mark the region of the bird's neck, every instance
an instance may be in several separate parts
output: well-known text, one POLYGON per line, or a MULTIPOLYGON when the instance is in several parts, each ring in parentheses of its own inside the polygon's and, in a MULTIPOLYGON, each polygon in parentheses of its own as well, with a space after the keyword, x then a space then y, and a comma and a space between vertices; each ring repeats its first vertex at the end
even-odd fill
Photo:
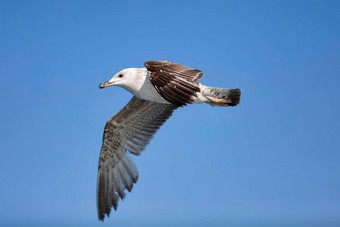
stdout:
POLYGON ((122 87, 131 93, 136 96, 140 91, 146 82, 147 82, 148 78, 147 74, 148 74, 146 69, 144 68, 137 68, 136 77, 135 75, 134 81, 130 81, 132 82, 128 84, 130 85, 123 85, 122 87))

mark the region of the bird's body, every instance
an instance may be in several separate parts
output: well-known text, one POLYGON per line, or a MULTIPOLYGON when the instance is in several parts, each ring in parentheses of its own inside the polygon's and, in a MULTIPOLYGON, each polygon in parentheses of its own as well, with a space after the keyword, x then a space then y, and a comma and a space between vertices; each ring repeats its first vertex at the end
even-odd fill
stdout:
POLYGON ((209 87, 200 83, 199 79, 203 76, 203 72, 186 66, 166 61, 150 61, 145 63, 146 68, 129 68, 121 71, 108 81, 100 84, 99 88, 103 88, 114 85, 119 86, 131 92, 134 96, 128 104, 107 122, 104 132, 101 152, 99 160, 97 190, 97 201, 98 219, 103 221, 105 214, 109 215, 112 207, 117 210, 119 198, 123 199, 125 195, 124 189, 131 191, 138 178, 138 172, 135 165, 126 152, 128 151, 133 154, 138 155, 143 151, 155 133, 168 118, 172 115, 173 111, 179 107, 194 103, 207 103, 213 106, 236 106, 239 102, 241 93, 239 89, 229 89, 209 87))
MULTIPOLYGON (((118 74, 131 75, 135 78, 133 83, 131 83, 120 85, 116 85, 125 89, 131 93, 135 96, 141 99, 158 103, 165 103, 170 104, 170 102, 163 98, 157 91, 150 81, 149 71, 145 68, 128 68, 119 72, 118 74)), ((208 98, 204 97, 203 92, 198 92, 197 97, 193 97, 194 103, 201 103, 208 102, 208 98)), ((193 82, 201 91, 206 91, 207 87, 197 81, 193 82)))

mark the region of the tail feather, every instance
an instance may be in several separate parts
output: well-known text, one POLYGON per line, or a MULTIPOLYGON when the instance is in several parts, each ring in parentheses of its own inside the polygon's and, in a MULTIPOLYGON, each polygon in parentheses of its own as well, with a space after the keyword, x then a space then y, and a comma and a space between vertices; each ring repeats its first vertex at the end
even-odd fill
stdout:
POLYGON ((210 87, 206 87, 203 92, 205 96, 208 100, 207 104, 214 106, 235 106, 239 104, 240 103, 241 91, 240 89, 229 89, 210 87))

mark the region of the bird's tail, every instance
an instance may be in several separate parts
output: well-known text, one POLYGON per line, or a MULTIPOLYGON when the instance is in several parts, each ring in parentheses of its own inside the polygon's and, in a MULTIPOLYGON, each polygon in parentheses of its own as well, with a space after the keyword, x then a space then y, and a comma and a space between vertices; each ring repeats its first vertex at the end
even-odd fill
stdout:
POLYGON ((239 104, 240 103, 241 91, 240 89, 229 89, 221 88, 209 87, 205 86, 203 90, 203 94, 208 100, 208 104, 212 106, 226 106, 224 107, 231 106, 235 106, 239 104))

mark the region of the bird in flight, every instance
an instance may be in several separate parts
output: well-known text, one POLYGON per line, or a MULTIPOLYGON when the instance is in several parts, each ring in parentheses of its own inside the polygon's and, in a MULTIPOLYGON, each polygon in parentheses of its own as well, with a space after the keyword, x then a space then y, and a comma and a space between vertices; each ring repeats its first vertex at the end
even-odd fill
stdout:
POLYGON ((239 104, 241 92, 240 89, 229 89, 210 87, 204 85, 199 82, 203 75, 202 71, 179 64, 166 61, 149 61, 144 63, 145 68, 128 68, 121 71, 116 74, 108 81, 104 82, 99 85, 100 89, 112 86, 118 86, 125 89, 134 95, 127 105, 124 107, 115 115, 107 121, 104 131, 102 145, 99 159, 97 183, 97 203, 98 219, 103 221, 105 216, 110 214, 112 207, 116 210, 118 205, 119 198, 124 200, 126 188, 130 193, 135 182, 136 184, 138 177, 138 171, 135 164, 129 156, 128 152, 139 156, 156 132, 178 107, 182 107, 188 104, 199 103, 206 103, 212 106, 235 106, 239 104))

